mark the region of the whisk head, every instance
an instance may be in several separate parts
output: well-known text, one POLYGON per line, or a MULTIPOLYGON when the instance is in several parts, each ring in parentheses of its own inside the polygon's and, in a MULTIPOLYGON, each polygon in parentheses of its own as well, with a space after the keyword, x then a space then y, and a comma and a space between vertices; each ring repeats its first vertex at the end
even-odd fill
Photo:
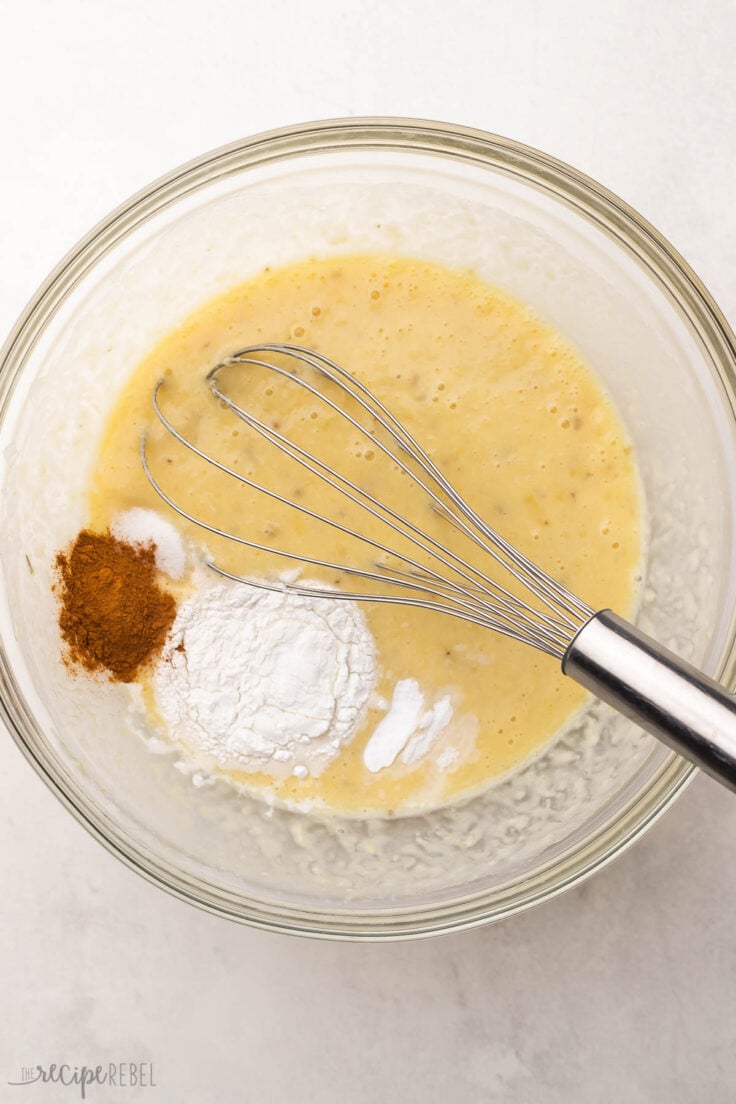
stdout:
POLYGON ((288 344, 251 345, 222 360, 206 375, 210 402, 217 401, 267 445, 274 459, 281 457, 320 488, 320 503, 265 481, 223 460, 196 441, 196 424, 176 427, 165 411, 167 380, 160 380, 153 392, 153 409, 166 434, 196 457, 242 487, 263 495, 312 523, 332 530, 346 547, 362 548, 364 562, 333 562, 297 547, 296 526, 291 547, 259 542, 228 520, 229 527, 191 512, 164 489, 165 478, 154 473, 146 433, 142 435, 139 455, 150 486, 180 517, 216 537, 339 577, 341 586, 286 577, 241 576, 212 560, 209 565, 221 575, 259 587, 314 597, 396 603, 442 612, 490 629, 559 658, 594 611, 505 540, 465 500, 399 420, 357 378, 319 352, 288 344), (318 447, 306 447, 298 432, 282 432, 281 419, 263 414, 264 399, 277 410, 284 388, 300 388, 305 401, 330 413, 330 434, 340 426, 361 454, 384 461, 383 476, 374 471, 370 480, 356 479, 320 458, 318 447), (405 504, 411 499, 419 509, 406 511, 405 504), (342 586, 343 577, 354 580, 354 587, 342 586))

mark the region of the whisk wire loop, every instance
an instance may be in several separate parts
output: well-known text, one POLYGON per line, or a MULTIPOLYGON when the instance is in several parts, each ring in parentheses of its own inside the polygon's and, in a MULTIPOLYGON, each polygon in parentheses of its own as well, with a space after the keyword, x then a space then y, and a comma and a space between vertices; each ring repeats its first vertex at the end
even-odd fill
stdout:
MULTIPOLYGON (((465 518, 491 542, 491 547, 483 546, 504 568, 509 566, 498 553, 503 553, 520 571, 539 584, 548 595, 577 619, 590 617, 591 609, 561 584, 547 575, 492 528, 466 502, 409 432, 371 391, 342 367, 319 352, 292 345, 271 343, 246 347, 210 370, 207 378, 212 382, 222 368, 239 363, 256 363, 285 375, 292 375, 272 363, 256 360, 254 354, 268 352, 288 357, 307 365, 339 386, 380 423, 399 444, 438 484, 465 518)), ((376 438, 341 407, 297 377, 292 378, 324 401, 360 431, 370 437, 384 452, 395 460, 440 507, 445 506, 432 489, 376 438)), ((480 543, 473 530, 460 524, 467 536, 480 543)), ((220 398, 226 397, 216 387, 213 392, 220 398)), ((455 516, 454 520, 457 525, 461 520, 455 516)))
POLYGON ((263 439, 429 558, 431 566, 400 550, 243 475, 204 450, 175 426, 162 409, 159 395, 166 381, 160 380, 153 393, 153 407, 159 423, 170 436, 206 463, 245 486, 363 543, 393 562, 377 561, 373 571, 268 546, 228 531, 191 514, 168 495, 150 467, 145 433, 141 439, 140 451, 143 470, 156 493, 185 520, 214 535, 246 547, 377 584, 379 589, 352 592, 283 579, 258 579, 234 575, 212 561, 211 566, 222 575, 267 589, 284 590, 304 595, 409 605, 441 612, 484 626, 561 659, 573 637, 594 612, 509 544, 473 510, 396 417, 355 377, 320 353, 291 345, 270 343, 245 347, 213 367, 205 377, 215 398, 263 439), (262 368, 301 388, 342 418, 414 482, 433 510, 534 595, 539 605, 529 603, 387 504, 260 418, 241 401, 236 402, 221 385, 219 374, 229 367, 262 368), (338 389, 340 402, 299 373, 304 367, 338 389), (346 409, 346 401, 355 405, 371 422, 370 427, 346 409))
MULTIPOLYGON (((454 608, 474 612, 475 620, 487 605, 482 594, 489 594, 487 587, 482 593, 477 587, 473 591, 444 579, 421 563, 398 553, 393 549, 301 504, 288 499, 271 489, 248 478, 202 450, 177 430, 161 409, 157 396, 164 382, 159 382, 154 393, 154 408, 161 424, 172 436, 190 451, 220 471, 249 487, 345 534, 356 538, 384 553, 399 558, 415 570, 413 574, 404 573, 407 587, 448 601, 448 589, 454 608), (435 586, 426 585, 429 580, 435 581, 435 586)), ((312 565, 378 582, 385 582, 385 576, 379 573, 282 551, 249 540, 209 524, 187 512, 167 495, 151 471, 146 450, 145 434, 141 440, 141 463, 148 481, 161 498, 184 519, 216 535, 259 551, 270 552, 312 565)), ((340 592, 339 597, 366 600, 400 602, 400 598, 340 592)), ((486 616, 476 622, 501 631, 501 623, 486 616)), ((228 574, 211 562, 211 567, 223 574, 228 574)), ((306 589, 299 586, 299 593, 306 593, 306 589)), ((383 570, 390 570, 389 566, 383 565, 383 570)), ((263 424, 254 418, 254 424, 263 424)), ((312 588, 309 593, 314 594, 316 590, 312 588)))
MULTIPOLYGON (((358 485, 281 434, 235 402, 216 385, 216 375, 224 367, 247 364, 267 368, 301 386, 343 417, 404 471, 437 505, 447 509, 434 491, 374 434, 316 388, 277 365, 237 353, 210 371, 208 378, 214 395, 228 406, 235 415, 311 473, 335 489, 339 490, 351 501, 379 520, 388 524, 417 547, 430 554, 449 570, 454 571, 469 583, 474 575, 480 582, 477 591, 489 597, 509 613, 515 615, 533 628, 540 615, 547 621, 550 629, 554 629, 554 621, 511 593, 467 561, 437 541, 358 485)), ((417 562, 321 515, 320 520, 418 568, 417 562)), ((453 521, 465 534, 485 551, 490 551, 476 534, 460 519, 453 517, 453 521)), ((424 566, 424 574, 461 593, 465 591, 424 566)), ((370 413, 374 413, 362 399, 357 396, 357 402, 370 413)), ((299 360, 314 367, 311 358, 299 356, 299 360)), ((319 367, 320 373, 334 380, 331 373, 319 367)), ((308 513, 299 503, 290 503, 303 512, 308 513)), ((382 417, 378 416, 379 421, 388 429, 382 417)), ((230 475, 240 476, 228 469, 230 475)))

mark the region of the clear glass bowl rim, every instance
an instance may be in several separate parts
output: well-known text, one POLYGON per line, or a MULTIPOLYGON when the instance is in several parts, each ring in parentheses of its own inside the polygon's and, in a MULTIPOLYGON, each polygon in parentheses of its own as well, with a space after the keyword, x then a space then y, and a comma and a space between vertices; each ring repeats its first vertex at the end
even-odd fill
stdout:
MULTIPOLYGON (((26 306, 0 352, 0 422, 5 415, 14 387, 35 344, 68 294, 120 241, 164 208, 214 181, 252 167, 318 153, 371 150, 433 154, 481 166, 509 175, 549 194, 619 243, 674 299, 705 346, 719 375, 730 415, 736 423, 736 339, 707 289, 669 242, 622 199, 564 162, 511 139, 459 125, 407 118, 369 117, 317 121, 271 130, 215 149, 165 175, 127 200, 90 231, 59 263, 26 306)), ((54 758, 15 688, 6 655, 0 641, 0 717, 34 769, 81 824, 120 860, 157 886, 216 915, 269 930, 327 938, 358 940, 403 939, 455 931, 508 917, 552 897, 590 877, 634 843, 678 797, 697 772, 693 766, 673 754, 626 807, 575 850, 519 883, 419 908, 327 911, 289 907, 277 901, 244 897, 186 875, 124 833, 102 808, 92 803, 73 778, 54 758)), ((736 668, 736 631, 732 631, 717 674, 726 685, 733 685, 736 668)))

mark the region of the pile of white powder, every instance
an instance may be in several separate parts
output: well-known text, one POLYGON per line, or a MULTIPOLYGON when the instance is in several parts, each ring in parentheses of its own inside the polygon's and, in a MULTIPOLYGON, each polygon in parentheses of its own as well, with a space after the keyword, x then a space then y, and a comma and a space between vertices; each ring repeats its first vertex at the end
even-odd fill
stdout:
POLYGON ((318 775, 356 732, 373 691, 376 676, 375 645, 361 612, 355 603, 262 590, 241 583, 202 584, 180 607, 153 679, 156 706, 172 734, 209 762, 231 770, 264 771, 277 777, 318 775))

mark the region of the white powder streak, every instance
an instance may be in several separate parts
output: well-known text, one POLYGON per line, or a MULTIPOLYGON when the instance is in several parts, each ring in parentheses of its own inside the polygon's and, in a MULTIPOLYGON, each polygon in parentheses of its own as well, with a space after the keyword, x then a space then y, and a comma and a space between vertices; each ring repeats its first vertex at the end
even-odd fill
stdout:
POLYGON ((397 681, 387 715, 377 725, 364 750, 363 756, 365 767, 374 773, 392 765, 400 754, 403 764, 412 765, 428 753, 437 736, 447 727, 453 716, 453 707, 449 696, 442 697, 429 709, 423 712, 424 698, 418 682, 412 678, 397 681))

